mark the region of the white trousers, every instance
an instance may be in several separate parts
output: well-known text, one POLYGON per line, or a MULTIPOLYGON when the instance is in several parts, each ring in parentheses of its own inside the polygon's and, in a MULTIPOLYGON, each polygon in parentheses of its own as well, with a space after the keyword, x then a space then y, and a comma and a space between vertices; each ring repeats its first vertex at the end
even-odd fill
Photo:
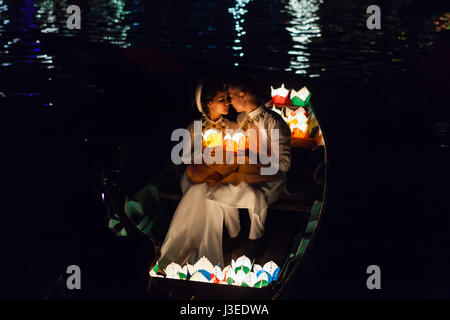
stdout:
POLYGON ((242 182, 237 185, 227 184, 220 184, 209 189, 207 195, 207 199, 211 200, 228 208, 223 211, 224 215, 224 222, 229 234, 231 238, 238 236, 240 229, 239 208, 246 208, 249 210, 250 226, 249 239, 259 239, 264 233, 264 226, 267 214, 267 202, 264 193, 259 189, 244 182, 242 182))

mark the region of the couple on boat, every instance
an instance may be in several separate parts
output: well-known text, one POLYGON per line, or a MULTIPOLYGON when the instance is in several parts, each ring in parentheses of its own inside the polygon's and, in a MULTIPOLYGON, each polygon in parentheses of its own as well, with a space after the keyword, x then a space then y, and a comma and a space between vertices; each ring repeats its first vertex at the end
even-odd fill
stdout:
MULTIPOLYGON (((219 130, 224 138, 228 129, 239 130, 245 134, 250 131, 262 132, 267 145, 272 146, 271 139, 278 139, 276 145, 278 150, 270 150, 272 162, 276 158, 278 169, 277 174, 265 175, 260 173, 261 168, 270 166, 272 164, 249 164, 249 154, 261 151, 258 147, 246 146, 245 164, 236 161, 219 164, 189 164, 181 180, 183 196, 174 214, 164 242, 161 248, 161 258, 158 265, 163 268, 172 262, 182 265, 188 263, 193 264, 204 255, 214 265, 224 265, 222 242, 223 225, 225 224, 231 242, 238 237, 240 230, 239 208, 249 209, 250 227, 245 255, 256 258, 263 234, 268 206, 277 201, 285 187, 286 175, 291 163, 290 137, 292 132, 280 115, 265 107, 258 95, 258 83, 252 78, 241 78, 225 83, 212 80, 197 88, 196 95, 196 103, 202 115, 202 134, 211 129, 219 130), (229 113, 230 103, 239 114, 235 123, 221 116, 229 113)), ((195 130, 192 123, 188 128, 194 141, 195 130)))

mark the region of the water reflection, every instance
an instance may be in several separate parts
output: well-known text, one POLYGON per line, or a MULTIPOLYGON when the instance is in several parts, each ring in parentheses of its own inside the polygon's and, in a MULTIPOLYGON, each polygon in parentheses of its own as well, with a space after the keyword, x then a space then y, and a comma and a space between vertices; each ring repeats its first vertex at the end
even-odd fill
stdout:
POLYGON ((48 95, 56 95, 55 91, 67 81, 57 82, 58 78, 68 79, 70 73, 57 54, 41 45, 40 33, 52 34, 67 38, 74 38, 74 50, 78 44, 86 42, 102 42, 110 46, 131 47, 143 44, 162 49, 187 61, 191 60, 224 64, 228 66, 249 66, 265 70, 281 70, 314 77, 367 80, 382 76, 388 78, 393 71, 405 71, 408 65, 409 54, 408 45, 417 42, 419 49, 432 48, 435 32, 449 28, 449 15, 444 12, 426 18, 427 22, 417 29, 417 41, 411 40, 411 35, 396 13, 405 1, 390 1, 390 11, 385 15, 386 23, 381 31, 369 33, 365 27, 365 1, 284 0, 280 1, 226 0, 222 1, 206 0, 191 1, 163 0, 101 0, 79 1, 82 16, 81 30, 69 30, 66 26, 67 15, 66 8, 72 3, 68 0, 0 0, 0 68, 7 71, 27 72, 27 79, 15 82, 9 81, 8 74, 0 72, 0 79, 4 88, 0 88, 5 95, 16 94, 25 87, 31 88, 26 93, 49 91, 48 95), (50 78, 58 85, 49 89, 50 78))
MULTIPOLYGON (((320 4, 324 1, 321 0, 290 0, 286 5, 286 11, 291 18, 286 27, 286 29, 291 35, 293 43, 293 50, 288 51, 290 58, 290 67, 285 70, 288 71, 294 70, 298 74, 306 74, 307 70, 310 66, 308 56, 309 56, 307 44, 311 43, 311 39, 321 37, 321 32, 320 27, 317 22, 319 19, 318 12, 320 4)), ((317 73, 310 73, 309 76, 317 76, 317 73)))
POLYGON ((232 14, 235 22, 236 39, 235 37, 234 41, 233 50, 235 51, 234 55, 235 59, 234 65, 239 67, 239 58, 235 58, 244 56, 243 48, 241 44, 241 37, 246 34, 246 32, 243 27, 243 24, 245 21, 244 17, 247 12, 246 7, 252 0, 236 0, 234 7, 228 9, 228 12, 232 14))

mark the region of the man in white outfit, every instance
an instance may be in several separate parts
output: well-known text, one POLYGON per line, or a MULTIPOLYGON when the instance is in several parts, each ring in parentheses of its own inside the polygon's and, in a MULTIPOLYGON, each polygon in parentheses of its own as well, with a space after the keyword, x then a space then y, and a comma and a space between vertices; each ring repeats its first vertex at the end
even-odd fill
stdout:
MULTIPOLYGON (((266 139, 269 146, 272 139, 277 139, 277 135, 272 136, 272 130, 278 131, 278 150, 271 150, 271 160, 277 160, 277 169, 269 180, 261 183, 251 185, 253 192, 241 192, 240 187, 227 184, 220 184, 209 192, 207 199, 213 200, 226 204, 227 200, 234 203, 235 208, 249 208, 250 222, 249 242, 245 254, 251 257, 257 257, 261 248, 261 239, 264 233, 264 227, 267 214, 267 207, 277 201, 285 187, 286 179, 286 173, 289 169, 291 164, 291 153, 290 142, 291 132, 289 127, 280 115, 265 107, 258 98, 258 91, 256 82, 252 79, 241 78, 236 81, 228 81, 228 91, 232 105, 239 114, 237 120, 240 129, 248 132, 251 128, 257 132, 261 129, 267 133, 266 139), (245 205, 239 206, 240 201, 245 205)), ((224 222, 231 239, 236 238, 240 231, 239 209, 229 209, 224 211, 224 222)))

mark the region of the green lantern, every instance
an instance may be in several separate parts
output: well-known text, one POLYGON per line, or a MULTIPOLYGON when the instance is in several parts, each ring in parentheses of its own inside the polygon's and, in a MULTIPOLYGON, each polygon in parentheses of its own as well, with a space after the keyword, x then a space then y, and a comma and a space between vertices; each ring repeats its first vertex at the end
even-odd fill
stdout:
POLYGON ((290 97, 292 105, 297 106, 303 107, 307 105, 309 102, 311 97, 311 93, 309 91, 306 87, 303 87, 300 91, 291 90, 291 94, 290 97))

